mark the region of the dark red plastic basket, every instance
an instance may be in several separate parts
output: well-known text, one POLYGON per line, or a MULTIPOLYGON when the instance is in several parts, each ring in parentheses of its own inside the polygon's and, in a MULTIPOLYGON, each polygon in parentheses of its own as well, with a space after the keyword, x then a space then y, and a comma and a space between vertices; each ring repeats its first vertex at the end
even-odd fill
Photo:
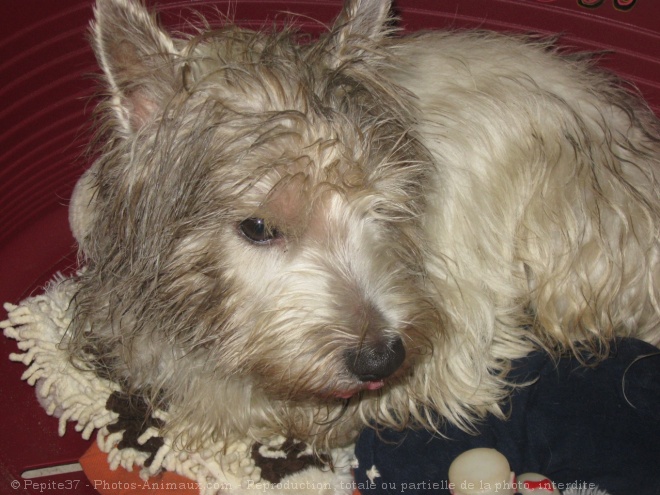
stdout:
MULTIPOLYGON (((89 135, 88 124, 93 107, 95 61, 86 41, 87 27, 93 11, 89 0, 46 1, 40 0, 7 0, 0 2, 0 18, 4 24, 0 36, 0 272, 0 301, 16 303, 35 293, 58 271, 69 273, 75 268, 75 247, 67 224, 67 203, 75 181, 89 163, 84 152, 89 135)), ((656 112, 660 113, 660 1, 644 0, 399 0, 395 5, 406 31, 431 28, 481 28, 507 31, 561 34, 561 43, 579 50, 607 52, 601 63, 635 84, 656 112)), ((8 361, 8 353, 16 351, 15 342, 0 338, 0 390, 2 394, 0 421, 0 493, 95 494, 81 473, 52 476, 29 482, 20 477, 26 470, 75 462, 88 446, 71 427, 63 439, 57 436, 57 420, 48 417, 36 401, 33 388, 19 380, 25 366, 8 361)), ((219 21, 216 10, 228 14, 240 24, 255 28, 292 19, 291 13, 303 14, 296 21, 302 30, 318 34, 323 27, 312 18, 328 24, 339 11, 341 0, 234 0, 230 1, 164 0, 147 3, 159 5, 164 23, 177 29, 185 29, 186 13, 196 9, 219 21)))

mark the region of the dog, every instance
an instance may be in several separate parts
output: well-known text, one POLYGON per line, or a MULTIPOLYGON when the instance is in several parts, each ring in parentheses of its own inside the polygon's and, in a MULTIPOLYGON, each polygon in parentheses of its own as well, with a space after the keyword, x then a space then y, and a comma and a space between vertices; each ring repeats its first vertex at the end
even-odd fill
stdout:
POLYGON ((658 345, 660 257, 660 124, 641 99, 582 55, 566 54, 545 39, 474 31, 441 31, 400 35, 395 29, 389 1, 348 0, 332 27, 316 41, 302 43, 294 28, 256 32, 231 25, 175 37, 161 27, 153 13, 134 0, 98 0, 90 34, 105 86, 98 114, 97 159, 76 185, 70 208, 71 227, 81 249, 69 353, 158 409, 168 409, 170 427, 186 446, 282 434, 320 448, 351 444, 364 424, 437 430, 447 421, 468 429, 487 414, 504 415, 512 361, 540 348, 557 355, 571 351, 587 360, 606 356, 617 336, 633 336, 658 345))

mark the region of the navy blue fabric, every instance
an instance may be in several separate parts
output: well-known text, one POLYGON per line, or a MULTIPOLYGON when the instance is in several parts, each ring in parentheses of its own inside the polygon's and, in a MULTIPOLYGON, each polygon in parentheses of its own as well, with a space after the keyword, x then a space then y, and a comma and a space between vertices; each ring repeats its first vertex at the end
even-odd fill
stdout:
POLYGON ((558 488, 592 488, 596 485, 614 495, 660 495, 660 353, 657 348, 635 339, 621 339, 613 345, 612 355, 595 367, 582 367, 575 358, 563 358, 555 362, 543 353, 535 353, 515 363, 514 378, 518 380, 536 379, 535 384, 515 390, 510 400, 510 415, 506 421, 489 416, 480 426, 478 435, 471 435, 447 425, 444 439, 425 431, 402 431, 364 429, 357 443, 356 452, 360 466, 355 472, 357 486, 363 494, 449 494, 447 475, 452 460, 464 451, 478 447, 495 448, 506 456, 514 473, 535 472, 545 475, 556 483, 558 488), (380 475, 370 481, 366 472, 374 466, 380 475))

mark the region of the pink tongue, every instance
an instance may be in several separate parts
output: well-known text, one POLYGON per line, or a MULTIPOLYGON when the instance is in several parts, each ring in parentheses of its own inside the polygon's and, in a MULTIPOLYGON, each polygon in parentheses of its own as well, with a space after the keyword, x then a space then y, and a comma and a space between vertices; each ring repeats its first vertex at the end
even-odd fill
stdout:
MULTIPOLYGON (((361 388, 364 389, 373 391, 374 390, 378 390, 384 386, 384 381, 372 381, 364 383, 361 388)), ((334 394, 337 398, 348 399, 355 395, 359 390, 348 391, 348 392, 334 394)))

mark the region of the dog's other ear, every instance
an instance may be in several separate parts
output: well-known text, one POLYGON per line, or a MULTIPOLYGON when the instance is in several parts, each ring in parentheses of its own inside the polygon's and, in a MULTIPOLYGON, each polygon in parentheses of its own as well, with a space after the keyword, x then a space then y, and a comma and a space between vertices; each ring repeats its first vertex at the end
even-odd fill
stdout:
POLYGON ((378 44, 391 30, 389 26, 390 20, 391 0, 346 0, 343 8, 335 22, 331 33, 335 46, 335 55, 340 63, 345 60, 368 53, 372 47, 378 44))
POLYGON ((96 193, 94 186, 94 177, 97 167, 92 165, 79 179, 76 184, 69 203, 69 224, 74 237, 83 251, 84 250, 86 238, 94 219, 95 213, 94 205, 96 193))
POLYGON ((172 38, 161 28, 152 14, 148 12, 144 6, 132 0, 98 0, 94 9, 95 19, 91 25, 93 47, 99 64, 103 71, 110 94, 110 104, 116 120, 116 130, 121 134, 130 135, 148 121, 163 100, 164 94, 173 87, 175 79, 174 63, 176 51, 172 38))

